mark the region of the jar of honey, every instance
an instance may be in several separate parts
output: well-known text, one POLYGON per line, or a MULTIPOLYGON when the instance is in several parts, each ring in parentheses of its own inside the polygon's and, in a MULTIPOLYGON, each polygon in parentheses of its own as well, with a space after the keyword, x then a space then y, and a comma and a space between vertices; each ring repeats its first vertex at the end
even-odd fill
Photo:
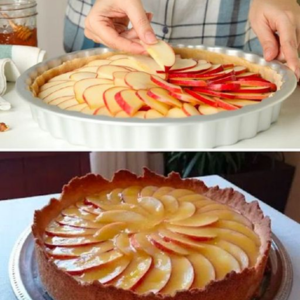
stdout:
POLYGON ((33 46, 37 46, 37 5, 36 0, 0 0, 0 44, 20 45, 33 46))

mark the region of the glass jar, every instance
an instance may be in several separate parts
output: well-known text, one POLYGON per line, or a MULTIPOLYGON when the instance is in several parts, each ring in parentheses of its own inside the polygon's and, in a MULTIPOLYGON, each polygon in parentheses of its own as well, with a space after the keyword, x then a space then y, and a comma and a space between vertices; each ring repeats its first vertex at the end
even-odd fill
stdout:
POLYGON ((37 5, 36 0, 0 0, 0 44, 20 45, 33 46, 37 46, 37 22, 36 18, 37 14, 37 5))

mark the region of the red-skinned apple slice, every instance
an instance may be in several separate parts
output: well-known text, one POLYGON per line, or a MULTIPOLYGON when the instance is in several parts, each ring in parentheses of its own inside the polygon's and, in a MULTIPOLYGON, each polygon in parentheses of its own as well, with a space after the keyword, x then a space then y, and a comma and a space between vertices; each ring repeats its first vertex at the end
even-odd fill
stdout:
POLYGON ((38 95, 39 98, 44 99, 51 94, 62 88, 71 87, 69 86, 74 86, 75 81, 58 81, 57 83, 55 82, 47 83, 50 84, 55 84, 53 85, 52 85, 46 89, 40 92, 38 95))
POLYGON ((71 80, 78 81, 84 79, 91 78, 95 78, 97 77, 97 73, 89 72, 77 72, 72 74, 71 73, 70 78, 71 80))
POLYGON ((201 102, 197 99, 191 95, 186 93, 186 92, 182 91, 184 92, 178 93, 176 93, 170 92, 170 96, 171 95, 177 99, 182 101, 184 102, 191 103, 193 105, 201 104, 203 102, 201 102))
POLYGON ((216 65, 212 65, 209 69, 204 72, 203 71, 203 75, 205 73, 206 75, 211 74, 218 73, 224 70, 223 66, 220 64, 214 64, 216 65))
POLYGON ((151 79, 151 75, 147 73, 143 72, 135 71, 137 72, 131 72, 126 75, 125 80, 126 84, 131 88, 135 90, 145 89, 149 89, 153 87, 157 87, 157 86, 151 79))
POLYGON ((92 109, 96 109, 104 106, 105 105, 104 102, 103 97, 104 99, 104 93, 114 85, 110 84, 101 84, 99 85, 91 86, 86 89, 83 94, 83 97, 85 101, 89 106, 92 109))
MULTIPOLYGON (((194 94, 195 92, 199 94, 200 93, 203 97, 203 95, 214 96, 223 98, 228 99, 234 99, 236 94, 230 93, 219 92, 211 90, 207 88, 204 88, 196 87, 194 88, 193 89, 192 94, 194 97, 198 97, 194 94)), ((186 92, 190 93, 187 89, 186 92)), ((208 103, 204 102, 207 104, 210 104, 208 103)), ((201 100, 200 98, 199 100, 201 100)))
POLYGON ((181 108, 182 106, 181 102, 172 96, 170 95, 168 91, 162 88, 152 88, 148 90, 147 95, 157 100, 167 104, 168 105, 177 107, 181 108))
POLYGON ((192 79, 180 78, 172 79, 171 77, 170 82, 176 85, 190 87, 203 87, 207 86, 207 83, 203 80, 196 80, 192 79))
POLYGON ((237 110, 238 108, 238 107, 223 100, 215 97, 214 99, 216 102, 217 106, 226 110, 237 110))
POLYGON ((159 112, 165 116, 170 108, 170 106, 155 99, 149 96, 148 97, 147 90, 140 90, 136 92, 137 96, 147 105, 153 109, 159 112))
POLYGON ((182 92, 182 88, 180 86, 176 85, 175 85, 164 80, 157 76, 153 75, 151 75, 151 81, 153 82, 160 87, 165 89, 171 92, 180 93, 182 92))
MULTIPOLYGON (((180 75, 187 73, 191 74, 192 73, 198 73, 205 72, 203 71, 210 69, 212 65, 209 63, 204 63, 206 64, 200 63, 197 64, 197 65, 192 68, 190 68, 186 70, 179 71, 173 72, 176 73, 178 72, 178 75, 180 75)), ((177 76, 179 77, 181 76, 177 76)))
POLYGON ((123 90, 125 91, 121 91, 115 95, 115 99, 118 104, 129 116, 133 116, 143 105, 143 101, 141 101, 139 97, 136 95, 136 91, 134 90, 123 90))
POLYGON ((193 59, 190 58, 186 59, 185 59, 178 57, 175 58, 175 62, 174 64, 169 71, 170 73, 173 72, 178 72, 190 69, 195 67, 196 65, 197 67, 197 61, 193 59))
POLYGON ((251 80, 262 80, 260 79, 265 80, 263 79, 262 79, 260 74, 258 73, 248 72, 244 72, 246 73, 239 74, 236 76, 238 79, 251 80))
POLYGON ((208 115, 215 114, 221 112, 226 110, 218 107, 215 107, 207 105, 200 105, 198 108, 199 111, 201 115, 208 115))
POLYGON ((105 78, 113 80, 113 74, 114 72, 123 71, 128 71, 128 69, 126 67, 110 65, 103 65, 98 68, 97 75, 98 78, 105 78))
POLYGON ((249 100, 235 99, 230 99, 232 100, 227 99, 223 101, 227 101, 225 102, 229 103, 237 107, 241 108, 245 106, 257 104, 257 103, 258 102, 249 100))
POLYGON ((277 86, 274 83, 262 80, 252 80, 238 79, 238 80, 233 82, 233 83, 237 83, 241 85, 243 87, 269 87, 272 92, 275 92, 277 90, 277 86))
POLYGON ((157 63, 161 68, 163 70, 167 72, 168 72, 175 62, 175 55, 174 51, 170 45, 165 42, 161 40, 158 40, 158 42, 154 44, 150 44, 152 45, 142 43, 146 50, 149 54, 157 63))
POLYGON ((226 82, 235 83, 239 84, 239 82, 234 82, 238 79, 237 78, 235 74, 231 74, 224 76, 225 77, 215 79, 211 79, 207 81, 208 85, 211 84, 222 83, 226 82))
POLYGON ((187 103, 184 103, 182 107, 182 109, 187 116, 192 116, 199 115, 199 111, 192 105, 187 103))
POLYGON ((71 275, 79 275, 87 271, 96 269, 101 267, 123 256, 124 255, 120 252, 115 250, 111 250, 111 251, 103 253, 93 255, 89 255, 69 260, 57 260, 53 262, 58 266, 58 267, 71 275))
POLYGON ((257 93, 261 94, 263 93, 267 93, 271 92, 271 88, 270 87, 256 86, 258 87, 250 86, 246 87, 241 87, 241 89, 237 92, 240 93, 248 93, 252 94, 253 93, 257 93))
POLYGON ((230 64, 223 64, 222 66, 224 70, 227 69, 234 68, 234 64, 228 63, 230 64))
POLYGON ((153 119, 160 118, 164 117, 164 115, 157 111, 153 109, 149 109, 151 110, 146 111, 145 115, 145 119, 153 119))
POLYGON ((206 96, 192 90, 186 89, 185 88, 185 92, 186 92, 197 99, 203 103, 207 105, 214 106, 216 106, 215 100, 210 97, 206 96))
POLYGON ((104 102, 106 107, 112 115, 114 115, 119 112, 123 110, 122 109, 118 104, 115 99, 116 94, 126 89, 125 87, 112 87, 110 88, 104 92, 103 96, 104 102))
POLYGON ((235 94, 231 94, 229 95, 233 95, 235 99, 240 99, 255 100, 259 101, 269 97, 272 94, 268 93, 270 94, 261 94, 257 93, 259 94, 249 93, 233 93, 235 94))
POLYGON ((94 78, 92 79, 85 79, 77 81, 74 85, 74 91, 76 100, 80 103, 84 103, 85 102, 83 96, 84 91, 91 86, 93 86, 103 84, 108 84, 112 83, 112 81, 108 79, 104 79, 94 78))
POLYGON ((233 69, 235 74, 238 75, 242 74, 247 72, 247 67, 243 66, 235 66, 233 69))
POLYGON ((239 91, 240 87, 240 84, 236 83, 212 83, 207 86, 207 88, 208 88, 215 91, 239 91))

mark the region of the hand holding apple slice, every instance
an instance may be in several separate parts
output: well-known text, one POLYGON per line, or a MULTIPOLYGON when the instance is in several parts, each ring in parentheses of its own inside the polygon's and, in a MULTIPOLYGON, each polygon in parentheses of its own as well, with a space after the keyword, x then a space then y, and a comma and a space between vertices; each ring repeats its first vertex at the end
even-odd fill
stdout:
POLYGON ((155 44, 151 44, 151 45, 143 43, 142 41, 142 43, 146 50, 149 54, 165 72, 168 72, 174 64, 175 62, 175 55, 174 51, 170 45, 165 42, 161 40, 157 40, 159 41, 155 44))

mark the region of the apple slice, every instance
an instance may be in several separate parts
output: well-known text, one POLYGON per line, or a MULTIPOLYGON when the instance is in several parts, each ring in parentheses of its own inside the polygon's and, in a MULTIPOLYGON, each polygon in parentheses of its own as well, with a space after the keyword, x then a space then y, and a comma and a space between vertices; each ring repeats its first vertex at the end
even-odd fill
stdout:
POLYGON ((173 214, 174 212, 175 214, 179 207, 179 205, 178 201, 174 196, 170 195, 164 195, 158 198, 163 204, 165 209, 166 215, 166 217, 173 214))
POLYGON ((194 269, 194 280, 192 285, 191 288, 195 288, 200 289, 204 287, 210 282, 213 280, 215 280, 216 276, 214 267, 210 261, 204 256, 198 253, 194 253, 187 256, 187 259, 191 262, 194 269))
POLYGON ((241 108, 245 106, 257 104, 257 102, 255 101, 247 100, 231 99, 232 100, 227 99, 223 101, 227 101, 225 102, 229 103, 239 108, 241 108))
POLYGON ((200 114, 198 110, 192 105, 187 103, 184 103, 182 107, 183 112, 188 116, 195 116, 200 114))
POLYGON ((125 58, 125 59, 129 57, 128 56, 127 54, 115 54, 107 58, 108 60, 112 61, 125 58))
POLYGON ((123 58, 116 60, 112 61, 110 64, 112 66, 116 66, 125 67, 127 71, 132 71, 137 70, 135 71, 139 70, 137 65, 136 65, 134 61, 130 60, 128 56, 127 58, 123 58))
POLYGON ((224 70, 223 66, 220 64, 213 64, 210 68, 204 71, 203 74, 206 74, 206 76, 209 74, 213 74, 218 73, 224 70))
POLYGON ((96 109, 104 106, 104 93, 109 89, 113 87, 113 85, 111 84, 99 84, 101 85, 96 85, 86 88, 83 94, 83 97, 85 101, 89 106, 92 109, 96 109))
POLYGON ((203 103, 191 95, 183 91, 184 92, 178 93, 176 93, 170 92, 170 96, 171 95, 177 99, 191 104, 194 105, 200 104, 203 103))
POLYGON ((190 58, 186 59, 185 59, 178 57, 175 58, 175 62, 174 64, 169 71, 171 74, 171 72, 175 72, 186 71, 195 67, 196 65, 197 67, 197 61, 193 59, 190 58))
POLYGON ((74 73, 76 71, 70 71, 65 73, 64 73, 54 77, 49 80, 48 82, 60 81, 64 80, 65 81, 71 80, 70 77, 70 75, 74 73))
POLYGON ((44 84, 40 87, 39 92, 45 91, 47 89, 53 87, 53 86, 58 85, 65 82, 70 81, 68 80, 57 80, 59 81, 48 82, 44 84))
POLYGON ((160 292, 160 294, 164 294, 172 297, 173 296, 177 293, 177 291, 187 290, 192 286, 194 279, 194 268, 190 261, 185 257, 174 256, 171 258, 172 270, 171 277, 166 285, 160 292))
POLYGON ((75 228, 71 226, 65 225, 60 225, 56 222, 52 222, 46 227, 45 232, 48 236, 68 237, 77 236, 86 236, 93 235, 96 231, 96 229, 80 228, 75 228))
POLYGON ((59 81, 57 82, 52 82, 48 83, 48 87, 49 88, 45 89, 38 94, 38 97, 42 99, 44 99, 51 94, 62 88, 71 87, 69 86, 74 86, 74 81, 59 81), (52 85, 49 86, 49 84, 50 84, 52 85), (52 84, 54 83, 54 85, 52 84))
MULTIPOLYGON (((175 219, 170 220, 170 223, 175 225, 187 227, 202 227, 211 225, 215 223, 219 220, 217 216, 202 216, 202 214, 198 213, 195 214, 188 218, 179 220, 173 220, 175 219)), ((185 203, 190 203, 188 202, 182 202, 182 204, 185 203)))
POLYGON ((136 92, 137 95, 140 99, 142 101, 147 105, 153 109, 164 115, 166 115, 170 107, 170 106, 166 104, 156 100, 148 95, 147 92, 147 90, 140 90, 136 92))
POLYGON ((127 290, 131 290, 141 282, 147 275, 151 267, 152 261, 152 257, 144 253, 140 252, 133 256, 133 257, 130 263, 126 269, 117 278, 110 282, 113 286, 127 290))
POLYGON ((89 228, 93 229, 94 228, 98 229, 102 227, 103 226, 102 224, 94 223, 93 221, 85 220, 76 217, 64 216, 60 216, 55 219, 55 220, 58 224, 62 225, 66 225, 74 227, 85 228, 89 228))
POLYGON ((227 83, 233 83, 240 84, 237 80, 237 78, 235 74, 230 74, 223 77, 219 78, 214 79, 216 78, 211 79, 207 81, 208 85, 212 84, 227 83))
POLYGON ((151 75, 151 81, 153 82, 160 87, 165 89, 171 92, 177 93, 181 93, 182 92, 182 88, 180 86, 172 84, 164 80, 157 76, 153 75, 151 75))
POLYGON ((121 86, 128 87, 128 86, 125 81, 125 77, 128 73, 128 71, 117 71, 119 72, 114 72, 113 75, 113 79, 114 77, 113 81, 115 86, 121 86))
POLYGON ((98 68, 97 75, 98 78, 105 78, 113 80, 113 74, 114 72, 123 71, 128 71, 128 69, 124 67, 120 66, 108 65, 103 65, 98 68))
POLYGON ((162 88, 152 88, 148 90, 147 95, 159 101, 168 104, 166 105, 174 106, 179 108, 183 107, 182 106, 181 102, 172 96, 170 95, 168 91, 162 88))
MULTIPOLYGON (((122 222, 116 222, 112 223, 105 225, 92 235, 100 241, 105 241, 113 238, 121 232, 119 231, 121 231, 126 228, 126 223, 122 222)), ((101 214, 101 213, 102 212, 98 213, 101 214)))
POLYGON ((194 90, 185 89, 185 92, 189 94, 201 102, 200 107, 202 103, 203 103, 207 105, 215 107, 216 105, 216 101, 212 98, 205 95, 203 95, 198 92, 192 91, 194 90))
POLYGON ((75 99, 74 98, 73 96, 62 96, 64 97, 59 97, 49 101, 49 102, 47 101, 43 101, 46 103, 50 105, 58 105, 62 103, 71 99, 75 99))
POLYGON ((71 80, 78 81, 84 79, 91 78, 95 78, 97 77, 97 73, 89 72, 77 72, 72 74, 71 73, 70 78, 71 80))
POLYGON ((99 115, 112 117, 113 116, 107 108, 105 105, 104 107, 100 107, 100 108, 95 110, 94 113, 94 115, 99 115))
POLYGON ((153 196, 153 195, 158 188, 155 186, 147 186, 145 187, 141 190, 140 195, 141 197, 152 196, 153 196))
POLYGON ((215 91, 239 91, 240 87, 240 84, 236 83, 212 83, 207 86, 207 88, 208 88, 215 91))
POLYGON ((152 267, 143 279, 133 290, 139 294, 150 293, 157 293, 163 289, 167 284, 171 276, 172 269, 172 265, 171 260, 169 256, 161 252, 156 252, 153 256, 153 265, 152 267))
POLYGON ((152 45, 142 43, 146 50, 149 54, 157 63, 160 67, 160 68, 166 72, 168 72, 175 62, 175 55, 174 51, 171 46, 164 41, 160 40, 155 44, 150 44, 152 45))
POLYGON ((137 95, 135 90, 133 90, 127 89, 129 90, 125 90, 121 91, 115 95, 115 99, 118 104, 129 116, 133 116, 143 105, 143 103, 137 95))
POLYGON ((183 118, 187 117, 186 113, 184 112, 182 108, 174 107, 175 108, 171 108, 166 115, 167 118, 183 118))
POLYGON ((260 80, 262 79, 260 74, 258 73, 248 72, 244 72, 246 73, 238 74, 237 77, 238 79, 253 80, 260 80))
POLYGON ((45 238, 44 242, 46 246, 51 247, 72 247, 88 245, 97 244, 100 242, 98 240, 91 236, 75 237, 56 237, 58 236, 51 237, 49 236, 45 238))
POLYGON ((125 203, 133 204, 137 205, 138 204, 137 200, 139 196, 140 192, 142 188, 141 186, 132 186, 125 188, 122 192, 122 202, 127 202, 125 203))
POLYGON ((69 96, 73 96, 74 98, 74 89, 73 85, 71 86, 62 87, 53 92, 44 98, 44 100, 47 104, 48 103, 53 100, 57 98, 69 96))
POLYGON ((121 210, 122 209, 118 210, 106 211, 100 213, 96 218, 96 222, 105 223, 119 222, 130 223, 141 223, 146 221, 145 216, 142 215, 133 211, 121 210))
MULTIPOLYGON (((188 74, 195 73, 199 73, 209 69, 212 65, 209 63, 204 63, 198 62, 198 64, 193 67, 186 70, 187 69, 183 70, 180 70, 173 73, 179 73, 178 75, 181 75, 185 73, 190 73, 188 74)), ((179 77, 181 76, 177 76, 179 77)))
POLYGON ((238 108, 238 107, 234 105, 220 99, 215 97, 214 99, 216 102, 217 106, 226 110, 237 110, 238 108))
MULTIPOLYGON (((214 91, 207 88, 197 87, 193 88, 193 90, 194 91, 201 93, 201 96, 206 95, 210 96, 214 96, 223 98, 228 99, 234 99, 236 93, 227 93, 214 91)), ((187 91, 187 90, 185 91, 189 93, 191 93, 187 91)), ((196 97, 196 96, 194 93, 193 95, 196 97)), ((208 104, 207 102, 206 104, 208 104)))
POLYGON ((239 99, 256 100, 262 100, 269 97, 271 94, 272 93, 263 94, 247 93, 236 93, 232 94, 229 94, 235 97, 233 98, 239 99))
POLYGON ((128 234, 123 232, 123 233, 118 234, 118 235, 115 240, 115 245, 120 251, 126 255, 131 255, 133 252, 133 250, 130 244, 130 240, 129 239, 128 234))
POLYGON ((124 111, 121 111, 117 113, 114 117, 119 118, 130 118, 130 115, 128 114, 124 111))
POLYGON ((84 79, 77 81, 74 85, 74 91, 76 100, 80 103, 84 103, 85 102, 83 96, 84 91, 91 86, 93 86, 103 84, 108 84, 112 83, 112 81, 108 79, 104 79, 94 78, 92 79, 84 79))
POLYGON ((81 112, 84 109, 88 107, 89 106, 85 103, 80 103, 80 105, 77 101, 77 105, 74 105, 70 107, 67 107, 66 110, 73 111, 81 112))
POLYGON ((164 215, 164 207, 162 203, 157 199, 153 197, 142 197, 137 199, 138 202, 140 207, 141 207, 146 211, 147 211, 149 215, 150 215, 154 218, 162 219, 164 215))
POLYGON ((166 219, 168 222, 173 223, 179 222, 179 224, 181 224, 180 222, 181 220, 184 224, 184 220, 185 220, 192 217, 195 214, 196 208, 194 204, 190 202, 180 202, 179 205, 178 210, 168 217, 166 219))
POLYGON ((108 283, 116 278, 121 275, 126 268, 127 268, 130 263, 130 258, 126 256, 123 256, 115 260, 111 261, 100 268, 86 272, 77 278, 79 281, 89 283, 96 281, 101 282, 99 283, 104 284, 108 283))
POLYGON ((71 275, 80 275, 88 271, 93 270, 97 268, 101 268, 103 265, 108 264, 113 261, 123 256, 124 255, 120 252, 115 250, 111 250, 111 251, 103 253, 92 255, 83 256, 79 258, 67 260, 55 260, 54 262, 57 266, 59 268, 63 270, 71 275))
POLYGON ((247 72, 247 67, 243 66, 235 66, 233 69, 235 74, 238 75, 242 74, 247 72))
POLYGON ((78 103, 76 99, 75 98, 71 98, 71 99, 66 100, 68 101, 64 101, 56 106, 60 107, 58 108, 65 109, 78 105, 78 103))
POLYGON ((143 72, 138 71, 134 72, 131 72, 126 75, 125 80, 126 84, 131 88, 135 90, 145 89, 149 89, 153 87, 157 87, 157 85, 156 84, 152 82, 150 74, 143 72))
POLYGON ((160 199, 162 196, 167 195, 172 191, 174 190, 174 188, 165 186, 161 187, 160 187, 154 192, 153 197, 160 199))
POLYGON ((149 109, 151 110, 146 111, 144 118, 147 119, 153 119, 160 118, 164 117, 164 115, 157 111, 153 109, 149 109))
POLYGON ((170 82, 176 85, 184 86, 197 87, 203 87, 207 86, 207 83, 203 80, 186 79, 184 78, 176 78, 172 79, 171 77, 170 82))
MULTIPOLYGON (((156 75, 158 71, 162 70, 155 60, 154 60, 150 57, 143 55, 133 55, 135 56, 130 56, 129 59, 133 60, 137 66, 138 66, 139 70, 143 71, 147 73, 156 75)), ((162 77, 165 77, 164 73, 163 75, 162 73, 162 77)), ((160 74, 159 76, 161 76, 160 74)))
MULTIPOLYGON (((75 70, 74 69, 74 74, 81 73, 81 72, 83 73, 87 72, 88 73, 97 73, 98 67, 96 66, 84 66, 80 68, 79 68, 75 70)), ((72 74, 71 73, 70 78, 74 75, 72 74)))
POLYGON ((103 97, 104 103, 106 107, 112 115, 114 115, 121 111, 122 111, 122 109, 118 104, 115 99, 116 94, 127 89, 124 87, 111 87, 104 92, 103 97))
POLYGON ((85 67, 95 66, 98 67, 104 65, 106 65, 110 63, 110 60, 106 59, 97 59, 95 60, 94 60, 85 65, 85 67))
POLYGON ((271 92, 271 88, 270 87, 266 87, 265 85, 265 87, 259 86, 255 87, 251 86, 252 87, 248 86, 250 87, 243 87, 237 92, 242 93, 257 93, 261 94, 263 93, 267 93, 271 92))
POLYGON ((148 111, 139 111, 132 116, 135 118, 145 119, 146 117, 146 112, 148 111))
POLYGON ((87 212, 82 209, 79 209, 75 206, 73 205, 69 207, 63 210, 62 210, 61 214, 64 216, 67 216, 80 218, 86 220, 94 221, 95 219, 95 215, 87 212))

